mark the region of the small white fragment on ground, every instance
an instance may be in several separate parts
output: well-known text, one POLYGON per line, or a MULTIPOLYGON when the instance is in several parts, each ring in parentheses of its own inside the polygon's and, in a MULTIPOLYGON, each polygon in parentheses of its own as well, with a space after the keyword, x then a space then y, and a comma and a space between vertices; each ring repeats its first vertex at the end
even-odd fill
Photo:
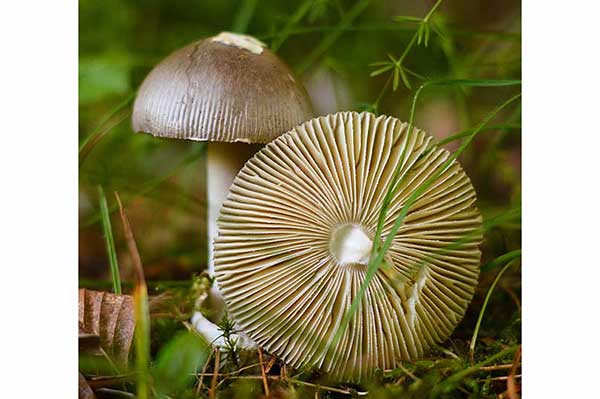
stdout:
MULTIPOLYGON (((191 319, 191 322, 195 329, 209 341, 213 346, 220 347, 225 347, 226 345, 225 339, 222 332, 217 325, 209 320, 200 312, 194 312, 191 319)), ((235 333, 230 335, 230 339, 237 342, 238 347, 242 349, 252 350, 257 348, 257 344, 241 331, 236 334, 235 333)))

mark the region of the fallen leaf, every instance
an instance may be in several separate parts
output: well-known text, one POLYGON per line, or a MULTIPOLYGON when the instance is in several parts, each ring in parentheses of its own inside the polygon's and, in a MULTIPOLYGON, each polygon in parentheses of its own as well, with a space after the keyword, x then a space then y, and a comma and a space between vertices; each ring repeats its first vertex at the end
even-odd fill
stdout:
POLYGON ((78 395, 79 399, 96 399, 96 398, 90 386, 84 376, 80 373, 79 374, 79 393, 78 395))
POLYGON ((91 348, 95 336, 99 337, 99 343, 102 350, 120 365, 126 365, 129 355, 135 328, 135 318, 133 308, 133 298, 129 295, 119 295, 107 292, 79 289, 79 322, 80 348, 91 348))

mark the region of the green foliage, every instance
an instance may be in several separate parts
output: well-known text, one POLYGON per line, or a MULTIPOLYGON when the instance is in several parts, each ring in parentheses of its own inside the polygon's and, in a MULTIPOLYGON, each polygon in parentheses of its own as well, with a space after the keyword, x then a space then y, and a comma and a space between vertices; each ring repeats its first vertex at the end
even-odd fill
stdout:
POLYGON ((79 93, 79 100, 82 105, 88 104, 103 99, 112 95, 121 95, 130 90, 130 85, 127 66, 117 55, 107 54, 108 55, 97 56, 93 58, 79 60, 79 78, 80 82, 79 93))
POLYGON ((102 223, 106 245, 113 284, 113 293, 120 294, 122 293, 119 267, 114 242, 107 201, 104 191, 101 185, 98 185, 98 191, 102 223))
POLYGON ((185 331, 176 335, 162 347, 158 354, 155 366, 153 367, 152 374, 154 381, 154 386, 158 397, 165 397, 177 394, 178 392, 187 387, 195 380, 194 375, 201 371, 202 367, 206 361, 210 350, 210 346, 201 336, 196 333, 185 331))

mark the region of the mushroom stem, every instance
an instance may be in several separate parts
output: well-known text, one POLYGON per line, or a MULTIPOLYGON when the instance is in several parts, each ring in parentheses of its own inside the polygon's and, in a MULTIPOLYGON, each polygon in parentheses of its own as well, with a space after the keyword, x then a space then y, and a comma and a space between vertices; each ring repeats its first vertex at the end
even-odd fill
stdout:
MULTIPOLYGON (((217 220, 221 206, 228 194, 231 185, 238 172, 243 166, 261 147, 260 145, 237 142, 233 143, 221 142, 207 142, 207 204, 208 262, 207 271, 210 276, 214 278, 213 242, 218 234, 217 220)), ((197 310, 192 317, 192 323, 198 331, 214 345, 221 347, 226 346, 222 333, 217 324, 223 317, 225 309, 225 302, 215 279, 208 296, 203 305, 209 310, 209 315, 205 316, 197 310)), ((255 343, 242 332, 234 335, 236 340, 241 347, 247 349, 255 347, 255 343)))
MULTIPOLYGON (((208 246, 208 265, 207 270, 209 275, 214 277, 213 240, 218 236, 217 220, 221 206, 227 196, 230 187, 236 175, 248 159, 252 157, 262 146, 240 142, 231 143, 221 142, 207 142, 207 186, 208 214, 207 218, 208 246)), ((224 302, 215 281, 212 286, 207 305, 214 311, 212 319, 217 322, 223 316, 224 302)))

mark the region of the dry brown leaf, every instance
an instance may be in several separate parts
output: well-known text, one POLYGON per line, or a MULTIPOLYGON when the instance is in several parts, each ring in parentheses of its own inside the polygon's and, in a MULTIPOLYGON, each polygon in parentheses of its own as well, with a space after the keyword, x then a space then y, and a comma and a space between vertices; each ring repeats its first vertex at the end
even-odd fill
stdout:
POLYGON ((92 336, 99 336, 100 347, 120 365, 126 365, 134 334, 135 326, 135 318, 133 308, 133 298, 129 295, 119 295, 107 292, 79 289, 79 335, 89 341, 92 336))
POLYGON ((84 376, 80 373, 79 374, 79 393, 78 395, 79 399, 94 399, 96 398, 90 386, 84 376))

